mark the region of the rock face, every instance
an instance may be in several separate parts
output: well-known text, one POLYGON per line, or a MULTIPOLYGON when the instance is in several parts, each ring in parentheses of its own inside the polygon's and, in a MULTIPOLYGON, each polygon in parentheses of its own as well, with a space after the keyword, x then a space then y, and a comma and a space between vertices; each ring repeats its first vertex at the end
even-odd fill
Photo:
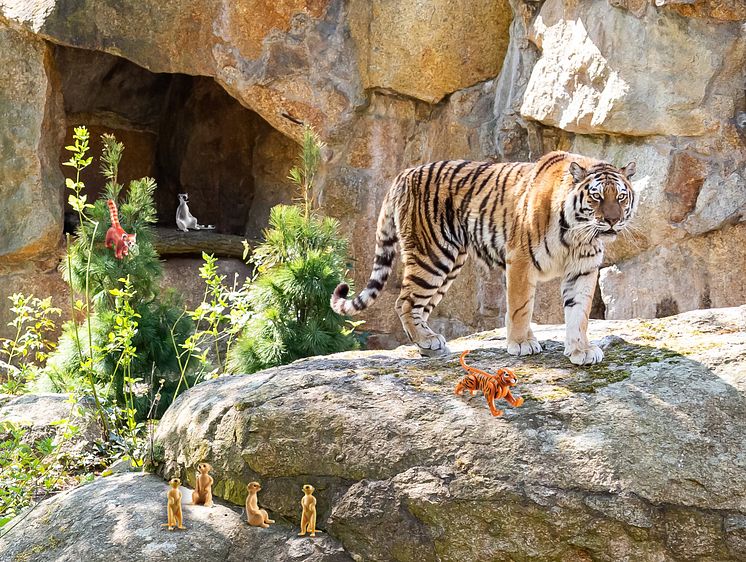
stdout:
POLYGON ((740 41, 736 25, 731 32, 702 20, 688 21, 685 28, 676 17, 662 17, 649 11, 641 19, 626 11, 611 9, 604 2, 580 2, 560 0, 547 0, 535 20, 529 37, 543 53, 532 72, 523 102, 523 116, 575 133, 612 133, 636 136, 664 135, 697 136, 713 129, 722 118, 722 99, 707 92, 709 85, 718 79, 728 54, 740 41), (692 34, 697 35, 697 41, 691 41, 692 34))
POLYGON ((167 483, 153 475, 129 473, 111 476, 63 493, 43 502, 0 538, 0 551, 7 562, 75 562, 86 560, 94 562, 155 560, 189 562, 215 561, 238 562, 246 560, 284 560, 296 562, 343 562, 352 560, 334 540, 324 535, 314 539, 297 537, 295 528, 286 522, 280 522, 267 529, 249 527, 239 511, 221 504, 211 508, 191 505, 191 490, 182 487, 182 506, 185 531, 169 531, 160 527, 166 520, 166 503, 167 483))
MULTIPOLYGON (((704 243, 712 233, 742 222, 746 216, 746 100, 743 88, 746 69, 745 8, 740 0, 580 0, 420 1, 416 2, 320 0, 193 2, 188 10, 174 0, 81 1, 27 0, 0 3, 0 56, 15 78, 0 85, 0 109, 11 107, 10 126, 3 130, 5 156, 0 162, 0 240, 0 276, 24 272, 32 289, 39 272, 51 272, 61 221, 62 180, 54 164, 65 126, 79 119, 120 132, 145 167, 153 167, 165 198, 158 201, 162 219, 171 220, 175 200, 171 191, 188 185, 206 221, 224 216, 236 233, 241 222, 248 237, 262 232, 270 205, 291 200, 294 192, 285 180, 304 124, 313 125, 327 144, 317 192, 323 211, 340 219, 353 251, 352 275, 358 287, 366 283, 372 261, 376 216, 390 181, 405 167, 441 158, 535 160, 547 151, 566 148, 621 165, 637 161, 635 182, 641 201, 633 233, 608 247, 606 265, 626 269, 656 266, 660 255, 704 243), (28 207, 39 210, 19 229, 7 230, 28 207), (179 80, 199 84, 190 95, 177 96, 179 80), (65 116, 58 113, 60 88, 65 94, 65 116), (167 105, 171 121, 153 117, 167 105), (253 115, 242 127, 241 105, 253 115), (219 100, 219 105, 194 106, 198 100, 219 100), (148 151, 165 152, 166 162, 148 151)), ((469 268, 433 315, 433 323, 449 337, 504 324, 503 275, 469 268)), ((609 318, 634 310, 654 316, 657 303, 669 297, 670 287, 654 282, 642 296, 624 286, 604 283, 597 302, 615 302, 609 318)), ((393 279, 377 307, 364 316, 372 345, 391 346, 405 338, 392 308, 399 288, 393 279)), ((537 320, 557 322, 563 318, 555 284, 542 288, 537 320)), ((742 244, 740 237, 723 238, 723 255, 742 244)), ((723 304, 746 302, 741 285, 723 304)), ((682 311, 694 302, 688 295, 675 294, 682 311)), ((726 269, 736 272, 743 263, 733 261, 726 269)), ((7 314, 4 299, 0 298, 0 318, 7 314)))
POLYGON ((602 271, 600 283, 604 297, 606 316, 609 320, 633 317, 659 317, 697 308, 732 306, 741 304, 746 290, 742 264, 746 264, 746 225, 740 224, 700 237, 692 238, 670 246, 660 246, 602 271), (627 296, 630 287, 635 287, 634 300, 627 296))
POLYGON ((62 204, 59 186, 63 180, 57 164, 56 155, 62 140, 58 121, 62 115, 60 92, 55 87, 49 46, 39 39, 0 25, 0 65, 7 77, 0 84, 0 112, 4 124, 0 132, 0 252, 0 268, 6 264, 16 264, 35 257, 54 252, 59 244, 62 230, 62 204))
POLYGON ((663 320, 592 321, 589 334, 606 348, 606 362, 590 368, 575 368, 562 356, 563 331, 548 326, 536 332, 546 352, 521 360, 506 355, 503 330, 452 342, 453 350, 474 349, 467 362, 487 370, 511 366, 519 378, 517 393, 527 399, 522 408, 505 407, 504 417, 492 418, 481 395, 469 401, 452 393, 462 373, 456 352, 445 359, 420 359, 410 347, 388 352, 359 352, 305 360, 250 376, 224 377, 198 385, 176 400, 158 425, 154 452, 164 476, 178 475, 193 485, 195 464, 206 460, 214 466, 215 494, 239 505, 244 501, 246 481, 260 480, 264 507, 297 523, 301 484, 311 483, 317 488, 319 527, 357 560, 438 561, 483 560, 739 560, 746 556, 746 442, 746 307, 687 313, 663 320))
POLYGON ((434 104, 448 94, 496 76, 500 71, 508 43, 508 27, 512 19, 512 13, 507 1, 475 0, 429 0, 418 3, 358 0, 350 3, 350 28, 358 49, 358 65, 365 88, 389 89, 434 104))
MULTIPOLYGON (((0 422, 8 422, 23 427, 26 431, 22 441, 31 445, 40 439, 62 437, 65 428, 56 423, 67 419, 77 430, 74 436, 65 440, 62 445, 62 450, 67 453, 78 456, 95 451, 95 443, 103 438, 102 432, 98 427, 93 410, 89 405, 71 402, 68 394, 46 393, 15 396, 0 394, 0 422)), ((6 438, 0 431, 0 441, 6 438)))

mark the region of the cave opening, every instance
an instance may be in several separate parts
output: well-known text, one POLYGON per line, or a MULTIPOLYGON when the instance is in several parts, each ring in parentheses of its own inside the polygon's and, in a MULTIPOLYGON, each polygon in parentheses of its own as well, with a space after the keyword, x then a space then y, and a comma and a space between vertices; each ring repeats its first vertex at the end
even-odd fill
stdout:
MULTIPOLYGON (((176 237, 175 215, 178 204, 177 193, 188 193, 190 212, 204 225, 215 225, 214 233, 256 239, 266 225, 270 208, 276 204, 291 202, 295 189, 286 177, 297 152, 296 143, 272 127, 256 113, 244 107, 210 77, 152 72, 126 59, 98 51, 56 46, 54 50, 55 65, 58 70, 65 112, 65 142, 60 148, 60 164, 70 156, 63 147, 71 144, 74 126, 85 125, 90 130, 92 164, 81 174, 89 201, 98 197, 105 182, 100 172, 101 134, 110 133, 125 145, 118 181, 126 186, 131 180, 146 176, 154 177, 158 185, 155 196, 159 231, 176 237)), ((69 177, 69 167, 62 171, 69 177)), ((72 226, 66 219, 66 230, 72 226)))

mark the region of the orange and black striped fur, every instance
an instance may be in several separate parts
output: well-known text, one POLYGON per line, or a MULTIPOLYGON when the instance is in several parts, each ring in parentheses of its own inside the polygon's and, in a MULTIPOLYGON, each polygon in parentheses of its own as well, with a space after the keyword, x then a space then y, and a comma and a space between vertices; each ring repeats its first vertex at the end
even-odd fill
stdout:
POLYGON ((136 234, 129 234, 124 231, 119 222, 117 208, 115 203, 112 199, 108 199, 107 204, 110 212, 111 226, 106 233, 105 244, 105 248, 114 248, 114 254, 116 259, 123 259, 123 257, 128 255, 130 249, 136 245, 136 234))
POLYGON ((465 350, 460 357, 460 364, 467 371, 467 375, 462 378, 455 388, 455 395, 461 395, 464 390, 469 390, 473 397, 478 390, 482 392, 486 399, 491 412, 493 416, 500 416, 504 412, 495 408, 494 403, 495 399, 504 399, 514 407, 520 407, 524 401, 522 397, 515 398, 512 394, 510 388, 514 386, 517 381, 513 371, 506 369, 499 369, 495 375, 470 366, 465 363, 465 358, 470 350, 465 350))
POLYGON ((344 283, 337 287, 331 299, 331 307, 340 314, 354 315, 369 307, 377 298, 389 276, 398 242, 405 270, 396 309, 406 333, 425 356, 448 352, 444 338, 430 329, 427 320, 463 266, 469 254, 491 267, 498 266, 506 268, 507 302, 507 351, 514 355, 527 355, 542 351, 530 328, 536 283, 561 276, 566 325, 565 353, 574 364, 591 364, 603 360, 603 351, 588 341, 586 334, 587 322, 603 251, 603 239, 612 239, 628 225, 636 207, 636 197, 629 179, 635 172, 634 161, 623 168, 575 154, 553 151, 534 163, 498 163, 459 161, 440 161, 404 170, 394 181, 383 202, 378 221, 374 266, 367 287, 353 299, 347 299, 349 288, 344 283))

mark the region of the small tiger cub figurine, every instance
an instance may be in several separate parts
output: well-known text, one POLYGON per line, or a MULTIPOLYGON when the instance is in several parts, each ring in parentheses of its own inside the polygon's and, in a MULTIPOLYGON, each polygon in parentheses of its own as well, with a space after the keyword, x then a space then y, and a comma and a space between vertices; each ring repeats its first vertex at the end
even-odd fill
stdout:
POLYGON ((129 234, 124 231, 119 222, 117 208, 115 203, 112 199, 108 199, 107 204, 110 212, 111 226, 106 233, 105 244, 105 248, 114 248, 114 254, 116 259, 123 259, 123 257, 128 255, 130 249, 134 247, 136 243, 136 234, 129 234))
POLYGON ((520 407, 525 400, 521 397, 515 398, 509 389, 516 384, 517 380, 513 372, 508 369, 498 369, 496 376, 486 372, 470 366, 465 363, 465 357, 471 350, 465 350, 460 357, 460 364, 467 371, 467 375, 460 380, 455 389, 455 395, 461 395, 464 390, 469 390, 473 397, 478 390, 483 392, 493 416, 499 416, 503 414, 503 410, 497 410, 494 405, 494 400, 503 398, 514 407, 520 407))

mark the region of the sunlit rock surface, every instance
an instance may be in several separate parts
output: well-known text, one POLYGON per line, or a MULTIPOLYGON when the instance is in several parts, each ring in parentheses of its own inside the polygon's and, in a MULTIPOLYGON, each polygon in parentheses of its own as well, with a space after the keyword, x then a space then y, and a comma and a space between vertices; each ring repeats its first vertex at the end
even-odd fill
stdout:
MULTIPOLYGON (((608 246, 606 267, 659 267, 659 256, 743 221, 746 216, 746 129, 744 5, 740 0, 657 1, 641 0, 502 0, 498 2, 443 0, 417 2, 318 0, 199 2, 132 0, 112 3, 99 0, 6 0, 0 4, 0 60, 7 61, 10 80, 0 83, 0 108, 11 107, 0 169, 0 265, 0 277, 23 273, 34 292, 48 291, 49 282, 40 282, 56 268, 64 188, 57 167, 44 165, 59 156, 61 119, 54 117, 59 95, 51 49, 60 44, 122 57, 153 73, 179 73, 211 80, 264 121, 272 142, 255 144, 254 158, 268 163, 255 173, 255 211, 245 232, 254 237, 264 225, 270 205, 293 196, 283 182, 304 123, 313 125, 327 144, 317 194, 322 211, 339 219, 352 248, 351 274, 359 288, 366 283, 373 259, 376 217, 391 180, 405 167, 442 158, 534 160, 554 148, 576 151, 620 165, 637 160, 634 183, 640 194, 640 207, 633 231, 608 246), (19 216, 29 219, 16 229, 19 216)), ((505 309, 502 272, 483 272, 470 264, 434 313, 433 324, 449 338, 503 325, 505 309)), ((198 166, 203 144, 183 153, 187 158, 171 175, 210 202, 209 193, 242 193, 230 176, 198 166)), ((688 309, 692 300, 657 283, 642 295, 625 286, 602 284, 597 303, 615 301, 617 311, 654 311, 657 303, 670 297, 688 309)), ((405 340, 392 306, 399 290, 394 277, 375 308, 363 315, 371 346, 392 346, 405 340)), ((563 321, 556 283, 540 287, 536 320, 551 323, 563 321)), ((736 306, 746 301, 742 287, 711 297, 710 306, 736 306)), ((222 126, 202 118, 199 137, 219 146, 222 126)), ((724 239, 724 254, 744 244, 743 236, 732 230, 724 239)), ((735 259, 716 282, 727 285, 743 265, 735 259)), ((80 73, 82 84, 105 69, 93 66, 80 73)), ((174 197, 170 197, 161 214, 172 217, 174 197)), ((66 296, 58 290, 55 305, 68 307, 66 296)), ((0 297, 0 318, 7 318, 7 301, 0 297)), ((223 156, 225 167, 237 159, 223 156)))
POLYGON ((242 562, 248 560, 302 562, 346 562, 352 560, 335 540, 323 534, 315 538, 297 537, 296 525, 289 521, 281 521, 267 529, 250 527, 238 508, 221 504, 209 508, 191 505, 191 489, 181 487, 184 530, 169 531, 160 525, 166 522, 166 494, 169 488, 166 482, 154 475, 127 473, 98 479, 94 482, 60 494, 42 503, 10 524, 11 529, 0 538, 0 553, 4 562, 140 562, 144 560, 186 562, 242 562))
POLYGON ((454 353, 444 359, 421 359, 410 346, 387 352, 359 352, 306 360, 249 376, 223 377, 192 388, 172 405, 157 428, 154 452, 163 476, 179 475, 193 486, 195 464, 206 460, 214 466, 215 494, 239 505, 245 500, 245 482, 257 479, 263 484, 262 501, 272 513, 291 519, 297 516, 300 485, 311 482, 317 490, 320 527, 359 560, 444 561, 475 560, 739 560, 746 554, 746 316, 746 307, 688 313, 660 320, 592 321, 589 334, 606 349, 603 364, 585 368, 573 367, 562 354, 564 332, 558 327, 540 327, 536 333, 545 350, 541 355, 519 359, 506 355, 503 329, 451 342, 454 353), (505 407, 504 417, 492 418, 481 395, 469 401, 452 393, 463 371, 458 364, 458 351, 472 349, 468 362, 486 370, 513 367, 519 379, 516 393, 527 398, 522 408, 505 407))
MULTIPOLYGON (((70 394, 52 393, 36 393, 15 396, 0 394, 0 423, 6 423, 23 430, 22 443, 33 447, 39 440, 49 438, 56 447, 55 453, 65 453, 75 458, 97 453, 97 445, 104 437, 103 431, 99 426, 92 400, 81 403, 71 399, 70 394), (66 432, 71 435, 65 437, 66 432)), ((9 429, 0 430, 0 442, 11 443, 9 429)))

